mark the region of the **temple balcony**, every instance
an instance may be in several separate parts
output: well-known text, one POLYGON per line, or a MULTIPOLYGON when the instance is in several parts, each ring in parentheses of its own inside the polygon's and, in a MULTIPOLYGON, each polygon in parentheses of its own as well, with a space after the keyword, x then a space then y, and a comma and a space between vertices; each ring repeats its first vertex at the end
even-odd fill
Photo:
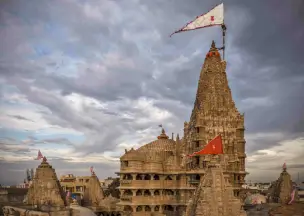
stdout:
POLYGON ((120 183, 120 188, 132 188, 136 189, 136 188, 159 189, 165 188, 168 189, 177 189, 181 187, 187 187, 187 185, 186 181, 174 180, 121 180, 120 183))
POLYGON ((183 197, 175 195, 160 195, 158 196, 140 196, 126 197, 126 200, 121 197, 121 201, 120 205, 126 205, 131 204, 128 202, 132 202, 132 204, 139 205, 151 205, 152 202, 154 206, 155 205, 162 205, 169 204, 173 205, 186 204, 189 200, 190 197, 186 197, 186 196, 183 197))

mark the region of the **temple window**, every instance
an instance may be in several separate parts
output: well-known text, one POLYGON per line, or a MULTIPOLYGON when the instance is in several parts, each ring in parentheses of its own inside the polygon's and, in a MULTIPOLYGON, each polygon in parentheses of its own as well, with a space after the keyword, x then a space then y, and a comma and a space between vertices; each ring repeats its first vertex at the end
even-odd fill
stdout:
POLYGON ((174 208, 170 205, 165 205, 164 210, 169 211, 174 211, 174 208))
POLYGON ((160 194, 159 190, 155 190, 154 193, 155 196, 159 196, 160 194))
POLYGON ((138 212, 142 211, 142 207, 140 206, 139 205, 136 209, 136 212, 138 212))
POLYGON ((202 163, 203 168, 206 168, 207 167, 207 163, 208 162, 204 161, 202 163))
POLYGON ((154 175, 153 179, 156 180, 160 180, 159 176, 158 175, 154 175))
POLYGON ((174 191, 167 189, 164 190, 164 195, 174 195, 174 191))
POLYGON ((151 210, 150 206, 145 206, 145 210, 146 212, 150 212, 151 210))
POLYGON ((166 176, 165 180, 172 180, 171 176, 167 175, 169 176, 166 176))
POLYGON ((133 175, 127 174, 123 176, 123 179, 126 180, 132 180, 133 179, 132 176, 133 175))
POLYGON ((196 129, 197 134, 198 133, 200 132, 200 128, 198 126, 196 129))
POLYGON ((133 194, 131 190, 126 190, 123 194, 123 195, 128 196, 133 196, 133 194))
POLYGON ((179 176, 178 174, 176 177, 176 180, 180 180, 181 178, 180 174, 179 176))
POLYGON ((147 175, 144 176, 144 180, 151 180, 151 176, 147 174, 147 175))
POLYGON ((195 143, 195 147, 198 148, 200 146, 199 141, 196 141, 195 143))
POLYGON ((136 195, 137 196, 142 196, 142 191, 141 190, 137 190, 136 195))
POLYGON ((154 211, 159 211, 160 207, 157 205, 156 207, 155 205, 154 211))
POLYGON ((136 180, 142 180, 142 178, 140 174, 137 174, 136 176, 136 180))
POLYGON ((144 192, 144 196, 151 196, 151 192, 149 190, 145 190, 144 192))
POLYGON ((124 167, 128 167, 129 163, 128 165, 128 161, 123 161, 123 165, 124 167))
POLYGON ((131 206, 124 206, 124 211, 131 212, 133 212, 133 210, 131 206))
POLYGON ((199 165, 199 156, 195 156, 194 159, 194 163, 195 165, 199 165))
POLYGON ((195 175, 195 180, 200 180, 200 175, 196 174, 198 175, 195 175))

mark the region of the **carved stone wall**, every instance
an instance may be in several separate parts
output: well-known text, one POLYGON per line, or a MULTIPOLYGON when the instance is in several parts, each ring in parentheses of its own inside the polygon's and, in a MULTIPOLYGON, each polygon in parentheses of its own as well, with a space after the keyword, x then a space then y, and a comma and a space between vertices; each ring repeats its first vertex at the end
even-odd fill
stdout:
MULTIPOLYGON (((220 134, 222 137, 224 154, 227 155, 226 159, 228 164, 224 171, 230 171, 230 176, 229 180, 235 187, 240 189, 246 175, 245 168, 245 160, 246 156, 245 152, 244 125, 244 116, 239 113, 232 98, 231 90, 230 90, 225 70, 226 70, 226 62, 221 60, 220 55, 213 42, 209 52, 206 57, 199 79, 197 92, 193 110, 189 122, 185 122, 184 126, 183 153, 190 154, 201 149, 216 136, 220 134)), ((193 157, 188 163, 187 169, 205 169, 208 165, 208 159, 204 156, 197 157, 193 157)))

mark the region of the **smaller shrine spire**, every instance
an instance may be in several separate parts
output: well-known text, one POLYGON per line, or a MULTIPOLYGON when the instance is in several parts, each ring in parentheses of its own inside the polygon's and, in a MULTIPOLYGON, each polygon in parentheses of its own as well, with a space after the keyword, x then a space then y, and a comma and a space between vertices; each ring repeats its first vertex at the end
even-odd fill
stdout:
POLYGON ((162 128, 161 134, 156 138, 161 139, 168 139, 169 138, 166 134, 164 128, 162 128))

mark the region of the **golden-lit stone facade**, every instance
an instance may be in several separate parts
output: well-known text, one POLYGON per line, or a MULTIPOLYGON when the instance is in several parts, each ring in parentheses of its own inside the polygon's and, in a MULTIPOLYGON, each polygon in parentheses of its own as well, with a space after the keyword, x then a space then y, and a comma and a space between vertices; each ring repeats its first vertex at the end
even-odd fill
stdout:
MULTIPOLYGON (((184 127, 184 135, 183 152, 188 155, 201 149, 216 136, 220 134, 223 141, 223 148, 225 156, 225 161, 229 164, 224 171, 230 175, 229 180, 233 187, 237 196, 246 176, 245 167, 245 160, 246 156, 245 152, 244 125, 244 115, 240 114, 236 107, 232 97, 231 91, 228 84, 226 73, 226 62, 222 60, 213 40, 210 50, 207 54, 200 75, 196 97, 191 117, 189 122, 185 122, 184 127)), ((209 160, 208 156, 201 155, 191 158, 186 165, 188 170, 204 170, 208 166, 209 160)))
POLYGON ((125 213, 129 212, 135 215, 139 215, 148 214, 152 212, 155 214, 169 214, 182 215, 186 208, 187 202, 196 188, 188 182, 186 171, 182 172, 181 165, 181 157, 180 148, 182 143, 178 136, 176 140, 169 139, 163 128, 161 135, 156 140, 136 150, 132 149, 126 152, 121 158, 120 184, 121 198, 120 202, 118 204, 125 213))
POLYGON ((120 185, 121 199, 118 204, 124 214, 141 215, 162 215, 183 215, 195 190, 200 182, 200 180, 205 178, 205 174, 212 158, 211 155, 200 156, 189 158, 185 156, 200 150, 210 141, 216 136, 220 134, 222 136, 224 155, 220 155, 223 173, 227 178, 228 184, 231 185, 231 189, 237 196, 246 176, 245 165, 244 115, 240 114, 235 106, 228 83, 226 75, 226 62, 221 60, 220 54, 213 41, 211 47, 207 55, 200 75, 196 97, 190 121, 184 123, 184 137, 180 140, 178 135, 176 140, 170 139, 165 133, 164 128, 158 139, 137 149, 126 150, 124 155, 120 158, 121 162, 120 177, 120 185))

